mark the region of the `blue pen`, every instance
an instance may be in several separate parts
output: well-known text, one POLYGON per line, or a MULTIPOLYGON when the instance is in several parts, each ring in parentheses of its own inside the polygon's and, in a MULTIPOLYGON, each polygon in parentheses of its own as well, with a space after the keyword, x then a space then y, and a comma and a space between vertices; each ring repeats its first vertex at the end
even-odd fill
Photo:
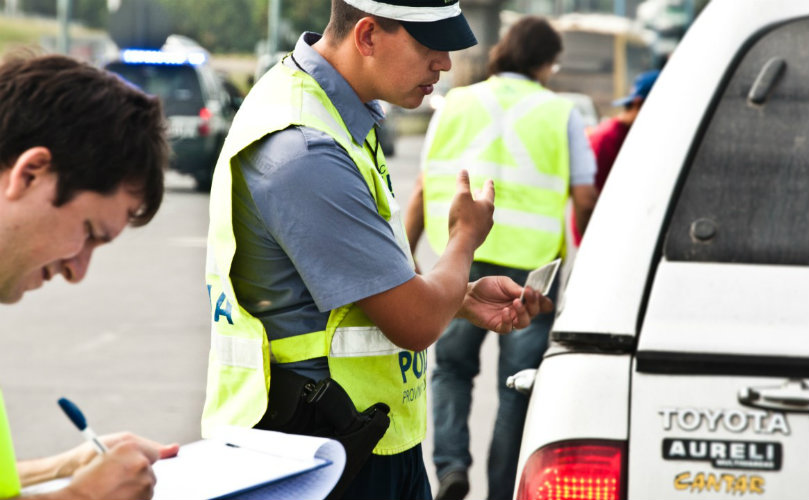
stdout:
POLYGON ((74 425, 79 429, 86 439, 92 443, 100 455, 106 453, 108 450, 104 444, 100 441, 94 431, 89 427, 83 414, 79 408, 72 402, 65 398, 61 398, 57 401, 59 405, 74 425))

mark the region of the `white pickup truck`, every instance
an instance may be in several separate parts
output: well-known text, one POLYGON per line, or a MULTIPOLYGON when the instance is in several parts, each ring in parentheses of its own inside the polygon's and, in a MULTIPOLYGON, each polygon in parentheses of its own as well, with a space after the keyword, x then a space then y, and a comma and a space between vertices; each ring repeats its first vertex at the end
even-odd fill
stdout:
POLYGON ((583 240, 551 336, 552 342, 535 377, 523 438, 515 490, 517 499, 714 499, 723 498, 788 499, 809 497, 809 0, 712 0, 686 35, 664 69, 620 153, 583 240))

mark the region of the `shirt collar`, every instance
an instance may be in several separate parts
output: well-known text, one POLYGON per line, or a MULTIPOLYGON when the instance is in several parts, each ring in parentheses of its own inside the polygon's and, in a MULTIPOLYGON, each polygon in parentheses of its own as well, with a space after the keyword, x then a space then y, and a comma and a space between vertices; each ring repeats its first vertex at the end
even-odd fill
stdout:
POLYGON ((515 79, 526 80, 531 80, 530 78, 523 74, 515 72, 511 72, 505 71, 507 72, 501 72, 497 74, 498 77, 515 79))
POLYGON ((501 78, 517 80, 529 81, 534 83, 538 85, 545 90, 545 86, 539 82, 521 73, 514 72, 510 72, 506 71, 507 72, 501 72, 494 76, 501 78))
POLYGON ((375 99, 367 103, 362 103, 359 97, 342 75, 311 46, 323 36, 312 32, 305 32, 298 40, 293 52, 294 62, 289 61, 294 67, 296 61, 302 70, 314 78, 324 91, 339 113, 353 138, 358 144, 362 144, 373 126, 380 123, 384 118, 384 113, 379 103, 375 99))

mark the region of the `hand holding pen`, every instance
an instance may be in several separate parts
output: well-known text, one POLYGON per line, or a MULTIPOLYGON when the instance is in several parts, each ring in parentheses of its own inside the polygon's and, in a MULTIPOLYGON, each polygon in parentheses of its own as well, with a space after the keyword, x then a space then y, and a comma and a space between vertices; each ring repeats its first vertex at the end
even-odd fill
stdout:
POLYGON ((151 498, 155 481, 151 466, 156 460, 176 455, 179 448, 177 444, 167 446, 126 432, 98 437, 87 424, 86 419, 76 405, 63 397, 58 404, 92 446, 85 444, 63 454, 59 472, 74 477, 64 491, 64 498, 151 498))
POLYGON ((93 430, 89 427, 83 414, 79 408, 72 402, 66 398, 63 397, 58 400, 58 404, 71 421, 79 430, 86 439, 91 442, 100 455, 107 453, 108 449, 99 439, 93 430))

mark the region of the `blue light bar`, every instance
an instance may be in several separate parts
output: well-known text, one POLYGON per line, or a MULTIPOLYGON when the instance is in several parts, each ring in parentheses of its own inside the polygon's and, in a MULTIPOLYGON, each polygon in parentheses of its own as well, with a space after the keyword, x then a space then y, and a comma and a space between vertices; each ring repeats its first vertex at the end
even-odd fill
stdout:
POLYGON ((204 64, 207 58, 205 53, 196 51, 189 52, 175 51, 163 51, 136 49, 124 49, 121 54, 121 60, 127 64, 151 64, 174 65, 199 65, 204 64))

